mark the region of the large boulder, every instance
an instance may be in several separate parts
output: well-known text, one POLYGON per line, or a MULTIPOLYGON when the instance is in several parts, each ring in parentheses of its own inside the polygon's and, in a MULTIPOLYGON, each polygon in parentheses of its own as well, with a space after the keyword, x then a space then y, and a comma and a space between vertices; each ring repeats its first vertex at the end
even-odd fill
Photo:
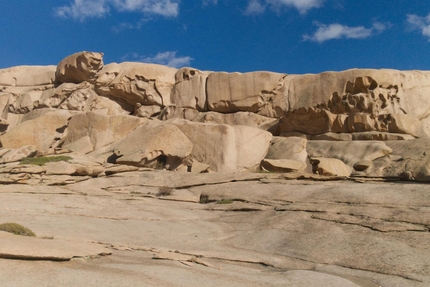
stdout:
POLYGON ((215 73, 210 73, 207 80, 207 98, 209 110, 224 113, 229 113, 243 111, 256 113, 270 117, 280 117, 287 106, 287 100, 285 92, 287 87, 284 86, 284 79, 286 75, 277 73, 267 72, 233 73, 217 72, 215 73))
POLYGON ((138 103, 145 105, 151 105, 166 106, 171 104, 170 95, 172 89, 175 83, 175 76, 177 69, 159 65, 142 63, 123 62, 119 64, 113 63, 107 65, 100 71, 95 85, 96 91, 99 95, 103 95, 112 97, 119 101, 124 102, 133 107, 138 103))
POLYGON ((70 119, 63 141, 62 147, 74 151, 81 153, 87 153, 108 145, 119 140, 142 124, 147 120, 140 118, 126 115, 110 116, 93 112, 89 112, 87 113, 80 113, 75 115, 70 119))
POLYGON ((200 162, 210 166, 209 170, 220 172, 230 172, 241 171, 258 166, 267 153, 272 138, 272 134, 266 131, 252 127, 242 126, 234 126, 205 123, 198 123, 177 119, 167 121, 175 125, 190 139, 193 144, 193 149, 190 157, 200 162))
POLYGON ((322 141, 307 141, 307 150, 309 157, 318 158, 316 157, 332 158, 339 159, 350 167, 352 168, 354 164, 362 160, 368 160, 372 161, 376 159, 385 157, 392 153, 392 149, 384 142, 372 141, 322 141))
POLYGON ((307 140, 303 138, 295 137, 273 137, 267 154, 265 159, 273 159, 277 160, 284 159, 293 160, 305 163, 307 159, 307 152, 306 148, 307 144, 307 140))
POLYGON ((117 157, 116 162, 120 164, 127 164, 140 166, 144 166, 154 162, 159 157, 163 155, 165 158, 171 157, 181 159, 185 158, 190 155, 193 148, 193 143, 184 134, 179 128, 174 125, 149 122, 148 123, 136 129, 117 143, 116 142, 114 152, 117 157))
POLYGON ((55 77, 57 83, 73 83, 77 84, 86 81, 92 83, 96 80, 98 72, 103 68, 103 53, 93 52, 89 52, 83 51, 69 56, 62 60, 57 66, 55 77))
POLYGON ((398 177, 407 180, 415 180, 423 182, 430 182, 430 139, 417 139, 410 141, 387 141, 386 144, 393 150, 392 155, 389 160, 381 163, 385 165, 382 170, 382 175, 386 177, 398 177))
POLYGON ((71 115, 67 110, 54 110, 43 114, 36 118, 22 122, 6 133, 0 136, 0 140, 2 147, 15 149, 25 145, 34 145, 39 151, 43 152, 49 149, 51 145, 55 142, 57 138, 61 138, 65 127, 66 126, 71 115))
POLYGON ((206 90, 206 83, 209 73, 210 72, 204 72, 191 68, 182 68, 177 71, 175 78, 175 84, 173 88, 171 96, 171 100, 172 104, 178 107, 193 108, 199 111, 207 111, 206 90))
POLYGON ((345 164, 345 163, 338 159, 332 158, 316 157, 318 158, 310 158, 310 163, 312 164, 313 172, 320 175, 329 176, 337 176, 346 177, 350 176, 352 169, 346 165, 345 164))

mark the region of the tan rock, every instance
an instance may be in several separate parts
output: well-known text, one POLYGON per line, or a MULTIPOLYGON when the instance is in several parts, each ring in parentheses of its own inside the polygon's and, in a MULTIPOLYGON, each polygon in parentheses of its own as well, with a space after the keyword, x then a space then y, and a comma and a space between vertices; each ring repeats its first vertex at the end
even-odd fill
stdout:
POLYGON ((195 122, 234 125, 241 125, 255 127, 269 131, 273 134, 278 133, 279 120, 272 118, 263 116, 250 112, 240 112, 224 114, 217 112, 199 112, 195 109, 187 108, 180 108, 173 106, 164 108, 159 117, 162 120, 166 120, 176 118, 184 119, 195 122))
POLYGON ((119 173, 134 171, 140 170, 139 169, 139 167, 132 166, 128 165, 112 165, 105 168, 105 174, 108 175, 119 173))
POLYGON ((353 165, 354 170, 359 171, 363 171, 367 169, 372 166, 372 161, 368 160, 361 160, 359 161, 353 165))
POLYGON ((56 66, 17 66, 13 67, 4 69, 0 69, 0 86, 21 87, 38 86, 49 85, 54 83, 56 66))
POLYGON ((161 110, 160 106, 153 105, 149 106, 146 106, 139 103, 137 103, 134 109, 133 114, 135 116, 139 117, 148 118, 153 117, 157 115, 161 112, 161 110))
POLYGON ((298 171, 303 170, 306 166, 306 164, 302 162, 294 160, 288 159, 269 159, 265 158, 261 163, 261 168, 266 171, 273 172, 278 172, 280 173, 298 171))
POLYGON ((355 163, 361 160, 368 160, 372 161, 376 159, 385 157, 392 153, 392 149, 384 142, 370 141, 308 141, 307 146, 307 152, 310 157, 323 157, 339 159, 352 168, 355 163))
POLYGON ((175 76, 177 69, 154 64, 138 63, 125 62, 120 64, 112 63, 105 66, 100 72, 97 80, 95 84, 97 94, 109 96, 113 97, 128 104, 133 107, 138 103, 145 105, 150 105, 167 106, 171 104, 170 95, 172 89, 175 83, 175 76))
POLYGON ((33 145, 25 145, 15 149, 11 150, 3 155, 0 160, 1 164, 2 163, 16 162, 28 157, 31 157, 35 155, 37 151, 37 147, 33 145))
POLYGON ((307 159, 307 152, 306 150, 307 140, 303 138, 295 137, 273 137, 267 154, 265 159, 285 159, 294 160, 300 162, 305 163, 307 159))
POLYGON ((31 165, 21 165, 11 168, 9 172, 14 174, 21 173, 36 174, 40 174, 46 172, 46 168, 45 166, 31 165))
POLYGON ((40 99, 37 103, 37 108, 46 107, 52 107, 56 108, 59 107, 63 109, 83 111, 87 112, 94 109, 94 103, 97 99, 97 95, 92 88, 92 85, 85 81, 79 84, 68 83, 64 83, 55 89, 52 95, 47 94, 40 99))
POLYGON ((72 175, 76 173, 76 167, 72 164, 65 161, 60 161, 58 162, 49 162, 45 164, 46 170, 46 174, 49 175, 72 175))
POLYGON ((313 172, 320 175, 329 176, 342 176, 349 177, 351 173, 351 168, 346 165, 341 160, 333 158, 317 158, 313 157, 315 158, 310 158, 310 163, 312 164, 313 168, 313 172))
POLYGON ((191 121, 194 121, 200 114, 200 112, 193 108, 182 108, 174 106, 168 106, 164 108, 163 108, 158 117, 158 119, 162 120, 166 120, 176 118, 183 119, 191 121))
POLYGON ((401 140, 412 140, 416 138, 412 135, 406 134, 388 133, 384 132, 365 132, 363 133, 354 133, 350 134, 352 140, 373 140, 382 141, 401 140))
POLYGON ((430 160, 429 156, 430 152, 430 139, 414 139, 416 140, 402 141, 389 141, 385 142, 393 151, 389 161, 379 162, 377 163, 383 167, 380 175, 391 178, 400 178, 406 180, 414 180, 422 182, 430 182, 430 160))
MULTIPOLYGON (((326 133, 317 135, 312 135, 311 139, 314 140, 321 140, 340 141, 350 141, 354 139, 353 135, 349 133, 335 133, 330 132, 326 133)), ((353 133, 358 135, 356 136, 359 137, 358 134, 364 134, 362 133, 353 133)), ((370 139, 372 137, 369 137, 369 141, 370 139)), ((360 138, 356 138, 357 140, 360 138)))
POLYGON ((260 114, 264 116, 273 117, 280 117, 287 106, 287 99, 285 94, 284 79, 285 75, 276 73, 268 72, 232 73, 219 72, 209 74, 207 81, 207 98, 209 110, 224 113, 229 113, 241 111, 251 112, 260 114))
POLYGON ((175 76, 175 84, 172 91, 171 102, 174 105, 178 107, 192 108, 201 111, 207 111, 206 94, 206 83, 209 73, 210 72, 203 72, 196 69, 186 67, 178 70, 175 76))
POLYGON ((119 158, 115 161, 120 164, 128 164, 142 166, 146 165, 162 155, 167 156, 173 156, 181 158, 187 157, 191 152, 193 148, 193 144, 176 125, 168 124, 152 123, 150 122, 136 129, 113 146, 115 146, 114 152, 119 158))
POLYGON ((18 148, 25 145, 34 145, 38 150, 42 152, 48 149, 55 139, 62 136, 63 128, 66 126, 71 115, 68 111, 60 110, 57 110, 48 112, 32 120, 29 120, 17 125, 11 130, 0 136, 0 142, 4 148, 18 148))
POLYGON ((89 52, 83 51, 69 56, 64 59, 58 64, 56 69, 55 78, 58 83, 73 83, 78 84, 85 81, 92 83, 96 80, 97 74, 103 67, 103 53, 89 52))
POLYGON ((258 165, 267 153, 272 135, 268 132, 256 128, 244 126, 234 126, 210 124, 189 122, 184 120, 175 119, 167 122, 175 125, 190 139, 193 144, 193 149, 190 157, 202 163, 209 165, 211 171, 225 172, 242 171, 258 165))
POLYGON ((70 119, 62 147, 74 151, 82 153, 87 153, 112 143, 122 138, 132 131, 141 124, 145 122, 145 120, 137 117, 121 115, 115 116, 110 116, 92 112, 75 114, 71 119, 70 119))
POLYGON ((427 83, 430 79, 430 73, 417 71, 373 70, 360 70, 356 69, 339 72, 329 72, 313 75, 290 76, 288 94, 289 108, 281 122, 281 132, 298 131, 312 135, 330 132, 355 132, 374 131, 409 134, 415 137, 428 137, 430 128, 427 116, 429 112, 427 106, 429 101, 426 97, 428 87, 427 83))
POLYGON ((107 255, 111 254, 111 251, 102 246, 93 243, 73 242, 64 240, 52 239, 47 239, 25 236, 20 236, 1 231, 0 232, 0 258, 27 260, 43 260, 66 261, 70 260, 73 258, 107 255))

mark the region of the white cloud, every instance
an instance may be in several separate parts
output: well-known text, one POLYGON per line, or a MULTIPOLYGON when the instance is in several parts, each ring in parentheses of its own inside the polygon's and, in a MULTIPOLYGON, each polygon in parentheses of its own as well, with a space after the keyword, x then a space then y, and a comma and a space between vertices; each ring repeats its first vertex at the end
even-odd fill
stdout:
POLYGON ((149 63, 159 64, 168 66, 176 68, 184 67, 185 66, 189 66, 193 58, 186 56, 176 57, 177 51, 168 51, 164 52, 159 52, 153 57, 142 56, 136 53, 129 53, 120 59, 124 61, 131 58, 131 59, 142 62, 149 63))
POLYGON ((254 15, 263 13, 265 10, 265 6, 261 4, 258 0, 250 0, 246 9, 244 13, 246 15, 254 15))
POLYGON ((132 30, 136 29, 137 30, 141 29, 144 23, 148 21, 149 21, 149 19, 143 18, 134 24, 130 23, 126 23, 126 22, 118 24, 118 25, 111 27, 111 30, 116 33, 119 33, 126 30, 132 30))
POLYGON ((283 7, 291 7, 297 9, 301 14, 305 14, 309 10, 313 8, 318 8, 322 6, 325 0, 261 0, 263 1, 255 0, 249 0, 247 7, 244 13, 246 15, 258 14, 263 13, 266 7, 269 6, 276 11, 279 11, 283 7))
POLYGON ((345 38, 350 39, 362 39, 367 38, 377 33, 384 31, 388 27, 384 24, 380 23, 374 23, 371 28, 366 28, 362 26, 352 27, 347 26, 336 23, 334 24, 326 25, 317 23, 318 28, 314 34, 310 36, 306 35, 303 36, 304 40, 307 40, 321 43, 329 40, 345 38))
POLYGON ((55 8, 55 15, 66 18, 71 18, 82 21, 88 18, 99 18, 105 16, 113 9, 114 9, 120 12, 139 12, 145 14, 153 14, 168 17, 176 17, 179 13, 179 0, 74 0, 67 6, 63 6, 55 8))
POLYGON ((313 8, 318 8, 322 6, 325 0, 265 0, 267 3, 275 7, 286 6, 293 7, 297 9, 302 14, 306 13, 309 10, 313 8))
POLYGON ((410 25, 412 29, 419 30, 421 31, 422 35, 427 37, 429 38, 428 40, 430 41, 430 14, 425 17, 421 17, 413 14, 409 14, 408 16, 407 14, 407 21, 410 25))
POLYGON ((203 5, 206 6, 210 4, 214 4, 214 5, 218 4, 218 0, 202 0, 203 5))

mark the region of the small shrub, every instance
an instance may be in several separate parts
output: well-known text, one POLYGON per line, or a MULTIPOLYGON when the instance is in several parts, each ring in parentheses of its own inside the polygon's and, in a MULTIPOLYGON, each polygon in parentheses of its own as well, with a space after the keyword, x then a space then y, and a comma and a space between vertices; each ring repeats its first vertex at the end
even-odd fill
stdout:
POLYGON ((201 194, 200 196, 200 200, 198 201, 202 204, 205 204, 210 202, 209 199, 209 195, 205 194, 201 194))
POLYGON ((51 162, 68 161, 73 159, 72 157, 68 156, 53 156, 47 157, 43 156, 41 157, 29 158, 25 158, 21 160, 20 164, 30 164, 42 166, 46 163, 51 162))
POLYGON ((158 196, 168 196, 172 194, 174 189, 173 187, 166 186, 162 186, 158 188, 159 192, 155 195, 158 196))
POLYGON ((233 200, 231 199, 222 199, 220 200, 219 200, 215 203, 218 204, 232 204, 233 202, 233 200))
POLYGON ((3 223, 5 224, 0 224, 0 230, 18 235, 27 236, 35 236, 35 234, 29 229, 19 224, 15 223, 3 223))

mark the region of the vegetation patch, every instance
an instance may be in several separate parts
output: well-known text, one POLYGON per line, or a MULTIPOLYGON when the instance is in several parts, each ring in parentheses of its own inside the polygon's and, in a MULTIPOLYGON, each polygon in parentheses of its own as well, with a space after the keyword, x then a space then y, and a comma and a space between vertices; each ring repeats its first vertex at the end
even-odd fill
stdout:
POLYGON ((11 233, 18 235, 27 236, 36 236, 31 230, 19 224, 15 223, 3 223, 5 224, 0 224, 0 231, 3 231, 11 233))
POLYGON ((172 187, 166 186, 162 186, 158 188, 159 192, 155 195, 159 197, 162 196, 168 196, 172 194, 174 190, 174 188, 172 187))
POLYGON ((56 162, 65 161, 67 162, 73 159, 72 157, 68 156, 51 156, 47 157, 43 156, 41 157, 29 158, 25 158, 21 160, 20 164, 29 164, 42 166, 47 163, 52 162, 56 162))
POLYGON ((209 195, 205 194, 201 194, 200 197, 199 201, 201 204, 205 204, 210 202, 209 197, 209 195))
POLYGON ((232 204, 234 201, 231 199, 222 199, 220 200, 219 200, 215 203, 218 204, 232 204))

